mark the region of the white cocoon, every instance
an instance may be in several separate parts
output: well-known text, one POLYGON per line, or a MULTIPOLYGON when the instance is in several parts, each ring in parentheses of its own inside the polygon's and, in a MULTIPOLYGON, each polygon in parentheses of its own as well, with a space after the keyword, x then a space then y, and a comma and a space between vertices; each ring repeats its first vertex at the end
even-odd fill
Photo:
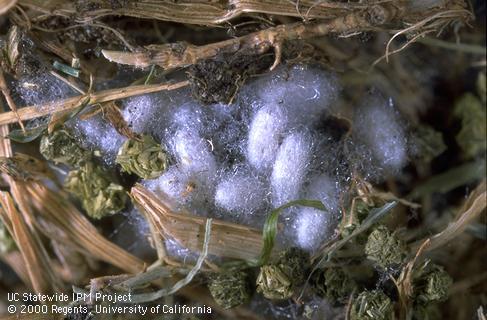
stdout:
POLYGON ((184 171, 198 172, 199 174, 211 176, 215 174, 217 168, 216 161, 210 149, 211 145, 208 141, 200 136, 197 132, 186 130, 178 130, 175 134, 172 142, 172 146, 178 163, 184 171))
POLYGON ((222 180, 218 184, 215 193, 215 202, 216 206, 221 208, 234 214, 252 214, 254 213, 263 206, 266 195, 266 189, 263 181, 257 176, 245 171, 242 172, 238 171, 234 173, 225 175, 222 180))
POLYGON ((286 137, 279 148, 273 168, 271 176, 272 202, 274 207, 280 206, 290 201, 298 199, 300 190, 305 178, 312 154, 312 145, 311 136, 306 131, 292 133, 286 137))
POLYGON ((272 104, 261 108, 255 115, 250 125, 248 138, 247 151, 247 158, 249 163, 257 170, 261 172, 267 171, 272 165, 276 156, 276 154, 288 124, 288 119, 286 114, 277 104, 272 104))
POLYGON ((336 226, 337 218, 339 210, 339 191, 335 181, 325 174, 322 174, 312 179, 304 194, 303 198, 311 200, 320 200, 324 205, 327 211, 322 211, 314 208, 306 207, 302 207, 297 211, 293 229, 295 229, 297 245, 304 250, 313 251, 317 249, 324 241, 331 237, 333 230, 336 226))
POLYGON ((390 172, 395 172, 401 169, 407 162, 407 143, 406 134, 398 115, 391 102, 377 96, 375 96, 368 100, 366 104, 359 109, 354 118, 354 129, 355 137, 360 140, 371 150, 373 155, 379 166, 390 172))

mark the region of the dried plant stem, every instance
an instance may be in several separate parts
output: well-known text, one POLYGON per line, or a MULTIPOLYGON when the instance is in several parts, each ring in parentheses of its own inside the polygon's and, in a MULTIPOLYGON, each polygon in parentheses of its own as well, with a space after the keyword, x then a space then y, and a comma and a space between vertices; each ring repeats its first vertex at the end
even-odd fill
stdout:
MULTIPOLYGON (((89 104, 93 104, 107 102, 124 98, 167 90, 174 90, 188 85, 188 81, 183 81, 176 83, 132 86, 95 92, 89 95, 89 104)), ((77 96, 57 101, 35 106, 30 106, 18 109, 18 115, 21 120, 28 120, 59 112, 76 108, 81 100, 87 96, 84 95, 77 96), (53 105, 58 106, 53 110, 53 105)), ((18 118, 13 111, 0 114, 0 125, 8 124, 16 122, 18 118)))
MULTIPOLYGON (((304 19, 331 19, 346 14, 350 11, 364 9, 370 4, 321 1, 309 0, 292 1, 272 0, 241 0, 219 1, 191 1, 187 0, 179 1, 144 0, 129 2, 119 8, 114 8, 109 0, 97 1, 98 7, 80 12, 76 12, 74 6, 62 1, 22 0, 21 4, 31 9, 46 13, 51 12, 62 15, 77 14, 77 21, 84 23, 107 16, 127 16, 145 19, 152 19, 190 24, 205 25, 215 25, 230 21, 246 13, 259 13, 284 16, 298 17, 304 19)), ((373 2, 378 3, 391 2, 378 0, 373 2)))
MULTIPOLYGON (((107 59, 118 63, 142 67, 147 67, 154 64, 166 69, 170 69, 192 65, 202 60, 211 58, 221 53, 234 53, 238 51, 244 51, 253 54, 261 54, 273 48, 275 52, 275 60, 271 70, 279 64, 281 59, 283 43, 290 40, 302 40, 331 34, 346 35, 381 29, 383 25, 396 24, 401 25, 406 24, 410 26, 395 33, 391 41, 399 35, 411 32, 429 33, 442 28, 454 20, 467 20, 472 14, 454 1, 450 1, 445 8, 435 8, 428 11, 411 13, 403 2, 392 2, 384 1, 365 6, 351 7, 346 11, 330 20, 313 22, 305 24, 301 23, 286 24, 252 33, 241 37, 201 46, 196 46, 185 43, 178 43, 148 46, 144 52, 126 52, 105 50, 101 51, 107 59)), ((388 43, 385 57, 390 55, 388 43)))
MULTIPOLYGON (((166 238, 173 238, 186 248, 196 252, 201 249, 203 242, 206 219, 202 217, 192 215, 186 212, 175 212, 164 195, 155 195, 139 184, 132 188, 131 195, 134 200, 138 205, 154 222, 161 237, 166 238)), ((209 247, 209 253, 217 256, 224 257, 247 260, 257 259, 261 252, 263 244, 261 234, 258 230, 236 224, 214 219, 212 225, 212 235, 209 247)))
POLYGON ((184 43, 148 46, 146 51, 137 53, 103 50, 103 54, 109 61, 141 67, 147 67, 155 64, 167 69, 182 67, 197 63, 200 60, 211 58, 222 52, 233 53, 242 50, 248 50, 254 54, 261 54, 273 47, 275 52, 275 61, 271 69, 275 68, 280 62, 282 51, 283 42, 289 40, 304 39, 333 34, 343 34, 376 29, 381 25, 397 18, 401 13, 397 7, 389 4, 371 6, 339 17, 326 22, 315 22, 307 24, 300 23, 286 24, 256 32, 240 37, 202 46, 196 46, 184 43))

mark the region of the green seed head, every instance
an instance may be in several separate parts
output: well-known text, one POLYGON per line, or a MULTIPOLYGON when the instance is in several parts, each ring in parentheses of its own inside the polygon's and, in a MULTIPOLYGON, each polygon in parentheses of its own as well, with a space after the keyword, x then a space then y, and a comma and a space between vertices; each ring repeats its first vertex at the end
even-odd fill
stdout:
POLYGON ((291 247, 280 254, 276 264, 292 281, 293 286, 297 286, 303 283, 306 279, 308 274, 308 270, 310 265, 310 258, 308 253, 302 250, 295 247, 291 247))
POLYGON ((440 302, 445 301, 448 297, 448 291, 453 281, 447 272, 441 266, 434 264, 427 260, 415 274, 413 282, 414 288, 414 294, 418 303, 425 304, 432 302, 440 302))
POLYGON ((147 179, 153 179, 158 177, 167 170, 168 160, 167 154, 159 144, 149 135, 144 135, 141 140, 130 139, 125 142, 120 149, 116 158, 116 162, 121 166, 123 171, 137 175, 142 178, 147 179))
POLYGON ((393 309, 393 305, 391 301, 382 291, 378 290, 374 290, 372 291, 364 291, 355 299, 351 309, 350 318, 352 320, 387 320, 392 319, 393 309))
POLYGON ((416 153, 420 159, 426 163, 430 162, 432 160, 445 151, 447 147, 444 142, 442 133, 435 130, 431 127, 426 125, 420 125, 415 128, 415 136, 414 143, 417 149, 416 153))
POLYGON ((60 129, 45 135, 41 138, 40 145, 40 153, 48 160, 54 161, 56 163, 61 163, 72 166, 79 166, 80 164, 89 160, 91 156, 90 152, 82 148, 68 131, 64 129, 60 129))
POLYGON ((332 302, 336 302, 341 301, 347 298, 352 292, 356 286, 355 282, 340 268, 336 267, 332 267, 334 268, 329 268, 318 270, 313 276, 311 283, 313 289, 316 293, 318 295, 326 298, 332 302))
POLYGON ((487 148, 486 137, 486 124, 487 114, 485 104, 476 96, 470 93, 468 93, 463 95, 455 105, 454 114, 461 119, 461 129, 456 138, 457 142, 463 151, 465 158, 473 158, 478 155, 485 153, 487 148))
POLYGON ((127 200, 127 196, 122 186, 110 181, 109 175, 100 168, 91 162, 87 162, 78 169, 70 171, 65 181, 65 188, 79 199, 89 216, 95 219, 99 219, 105 216, 117 213, 124 209, 127 200))
POLYGON ((402 241, 401 241, 384 226, 379 226, 369 234, 365 248, 365 252, 368 259, 375 262, 380 267, 384 269, 391 267, 400 265, 405 262, 407 255, 406 248, 402 241))
POLYGON ((228 309, 246 303, 250 298, 251 294, 247 272, 241 271, 232 271, 214 275, 210 279, 208 287, 212 296, 219 306, 220 306, 224 309, 228 309))

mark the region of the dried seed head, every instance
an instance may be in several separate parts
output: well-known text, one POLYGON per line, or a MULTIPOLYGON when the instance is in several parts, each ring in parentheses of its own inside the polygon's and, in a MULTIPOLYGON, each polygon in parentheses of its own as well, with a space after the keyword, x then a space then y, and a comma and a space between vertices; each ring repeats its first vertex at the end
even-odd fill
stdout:
POLYGON ((378 290, 371 291, 363 291, 355 300, 352 306, 350 316, 350 320, 387 320, 392 319, 393 309, 393 305, 389 297, 386 296, 382 291, 378 290))
POLYGON ((43 136, 40 143, 40 152, 47 160, 51 160, 55 162, 73 166, 78 166, 82 163, 89 160, 91 156, 90 152, 82 148, 68 131, 64 129, 60 129, 43 136))
POLYGON ((14 241, 3 223, 0 220, 0 255, 3 255, 8 253, 16 248, 16 245, 14 241))
POLYGON ((305 281, 308 274, 308 270, 310 265, 310 258, 308 253, 296 247, 292 247, 280 253, 275 263, 270 265, 262 266, 257 281, 257 291, 262 293, 266 298, 275 300, 286 299, 292 296, 294 288, 300 285, 305 281))
POLYGON ((260 268, 259 274, 257 278, 257 291, 263 294, 267 298, 273 300, 278 300, 287 299, 291 297, 293 293, 292 286, 292 282, 289 276, 281 270, 278 266, 274 265, 265 265, 260 268))
POLYGON ((219 306, 220 306, 224 309, 232 308, 245 303, 250 299, 251 293, 248 276, 246 272, 242 271, 232 271, 230 272, 220 273, 211 277, 208 287, 212 296, 219 306))
POLYGON ((333 268, 329 268, 318 270, 313 276, 311 283, 313 289, 317 295, 324 297, 328 299, 332 302, 336 302, 341 301, 347 298, 352 292, 356 286, 355 282, 340 268, 335 267, 333 268))
POLYGON ((168 158, 167 154, 159 144, 149 135, 144 135, 141 140, 129 139, 124 143, 120 149, 116 158, 116 162, 121 165, 123 171, 130 173, 136 174, 140 177, 146 179, 153 179, 158 177, 165 172, 168 166, 168 158))
POLYGON ((127 200, 127 196, 122 186, 110 181, 108 174, 89 160, 78 169, 70 171, 65 181, 65 186, 67 190, 77 197, 78 197, 89 216, 95 219, 99 219, 107 215, 114 214, 122 210, 125 206, 127 200))
POLYGON ((398 266, 405 262, 407 255, 405 246, 401 240, 400 240, 384 226, 379 226, 374 230, 370 234, 364 249, 368 259, 375 262, 380 267, 384 269, 391 267, 398 266))
POLYGON ((428 259, 415 274, 413 282, 414 288, 414 294, 418 303, 427 304, 431 302, 440 302, 445 301, 448 297, 448 291, 453 281, 449 274, 441 266, 431 263, 428 259))

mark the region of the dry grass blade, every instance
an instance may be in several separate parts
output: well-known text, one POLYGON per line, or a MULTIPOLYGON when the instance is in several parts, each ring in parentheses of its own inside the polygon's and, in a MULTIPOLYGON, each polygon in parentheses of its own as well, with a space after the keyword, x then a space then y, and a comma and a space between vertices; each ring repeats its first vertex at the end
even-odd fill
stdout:
MULTIPOLYGON (((469 224, 479 217, 481 213, 485 211, 487 204, 486 181, 484 180, 470 195, 460 211, 456 221, 452 222, 448 227, 441 232, 431 237, 430 238, 430 242, 425 250, 426 251, 430 251, 440 247, 446 244, 465 231, 469 224)), ((416 250, 424 240, 422 240, 412 245, 413 250, 416 250)))
POLYGON ((35 182, 29 184, 25 184, 23 190, 30 198, 35 209, 47 220, 58 227, 69 240, 73 244, 82 252, 113 265, 128 273, 138 273, 144 269, 145 263, 116 245, 104 238, 91 223, 68 199, 66 194, 60 192, 56 193, 52 191, 41 183, 35 182))
MULTIPOLYGON (((93 104, 107 102, 139 95, 147 94, 165 90, 174 90, 188 85, 188 80, 176 83, 132 86, 101 91, 90 94, 90 99, 88 104, 93 104)), ((83 95, 73 97, 36 106, 31 106, 18 109, 18 115, 21 120, 28 120, 63 111, 73 109, 79 106, 79 101, 86 96, 83 95), (58 106, 54 111, 52 107, 53 105, 58 106)), ((15 113, 11 112, 0 113, 0 125, 13 123, 17 121, 17 117, 15 113)))
POLYGON ((60 282, 53 272, 54 269, 52 263, 35 231, 30 229, 23 217, 16 208, 12 198, 8 192, 0 192, 0 203, 2 207, 0 211, 1 217, 4 223, 12 236, 20 251, 24 260, 32 289, 38 293, 47 293, 55 291, 59 291, 62 287, 60 282))
MULTIPOLYGON (((160 233, 163 238, 173 238, 183 246, 193 251, 197 252, 202 248, 205 229, 206 218, 195 216, 185 212, 174 212, 171 208, 169 200, 162 197, 158 197, 139 184, 132 188, 131 195, 140 208, 154 221, 160 233)), ((209 245, 209 254, 230 258, 248 260, 257 259, 261 252, 263 244, 261 233, 257 230, 241 225, 230 223, 215 219, 212 223, 212 236, 209 245)))
POLYGON ((4 14, 14 6, 17 2, 17 0, 0 0, 0 15, 4 14))

